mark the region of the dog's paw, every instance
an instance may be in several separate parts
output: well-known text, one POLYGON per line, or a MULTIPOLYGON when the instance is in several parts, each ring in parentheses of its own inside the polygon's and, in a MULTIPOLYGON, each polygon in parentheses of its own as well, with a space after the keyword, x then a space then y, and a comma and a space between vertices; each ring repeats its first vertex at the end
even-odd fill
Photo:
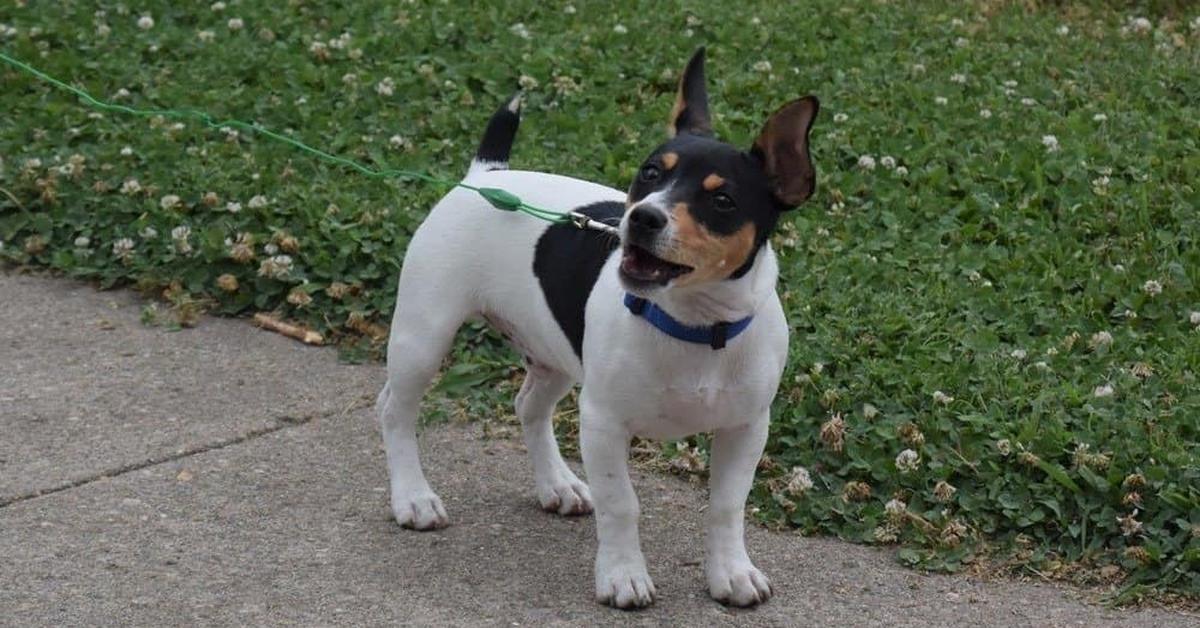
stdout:
POLYGON ((614 565, 610 567, 596 570, 596 598, 598 602, 622 609, 634 609, 646 607, 654 601, 656 594, 654 585, 643 564, 630 562, 614 565))
POLYGON ((418 530, 432 530, 446 527, 450 522, 441 500, 436 494, 427 490, 419 492, 392 494, 392 510, 397 523, 403 527, 418 530))
POLYGON ((715 600, 728 605, 742 607, 751 606, 765 602, 772 596, 773 590, 767 577, 748 561, 733 561, 709 567, 707 576, 710 594, 715 600))
POLYGON ((565 474, 558 474, 554 477, 546 480, 537 482, 537 494, 541 507, 548 512, 555 512, 563 516, 580 515, 585 515, 593 512, 593 504, 591 495, 587 486, 568 470, 565 474))

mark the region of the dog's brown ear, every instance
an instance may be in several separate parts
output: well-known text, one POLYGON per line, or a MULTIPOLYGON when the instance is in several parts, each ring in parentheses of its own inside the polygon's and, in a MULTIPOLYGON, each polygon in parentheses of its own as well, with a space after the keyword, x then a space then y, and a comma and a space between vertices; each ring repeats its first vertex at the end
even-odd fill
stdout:
POLYGON ((797 206, 809 198, 815 190, 815 170, 810 158, 809 145, 809 132, 819 110, 819 100, 813 96, 807 96, 784 105, 767 120, 753 146, 752 151, 757 153, 763 158, 773 191, 778 200, 789 207, 797 206))
POLYGON ((704 72, 705 48, 701 46, 694 54, 688 63, 679 81, 675 105, 672 111, 668 131, 671 138, 679 133, 688 133, 708 136, 712 134, 711 122, 709 114, 704 72))

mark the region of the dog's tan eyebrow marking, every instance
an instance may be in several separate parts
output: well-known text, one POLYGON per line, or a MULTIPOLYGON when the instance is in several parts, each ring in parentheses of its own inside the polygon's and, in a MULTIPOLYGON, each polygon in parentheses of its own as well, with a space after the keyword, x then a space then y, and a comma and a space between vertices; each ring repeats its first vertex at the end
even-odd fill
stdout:
POLYGON ((713 191, 725 184, 725 179, 717 174, 713 173, 708 175, 702 182, 702 187, 707 191, 713 191))
POLYGON ((661 158, 663 165, 666 170, 672 170, 677 164, 680 156, 674 152, 668 152, 663 154, 661 158))

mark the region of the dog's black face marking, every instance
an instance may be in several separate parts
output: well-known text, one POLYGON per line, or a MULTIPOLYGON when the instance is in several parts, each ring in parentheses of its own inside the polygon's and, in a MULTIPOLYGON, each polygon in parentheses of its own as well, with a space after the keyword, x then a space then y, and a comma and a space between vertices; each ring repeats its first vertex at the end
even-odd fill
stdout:
POLYGON ((700 48, 690 60, 681 77, 668 129, 673 138, 656 149, 640 168, 628 191, 628 207, 635 209, 626 219, 625 258, 631 262, 621 266, 623 281, 635 288, 696 283, 711 280, 740 278, 749 271, 758 252, 775 228, 781 213, 805 201, 815 190, 815 174, 808 150, 808 135, 820 106, 812 95, 788 103, 769 118, 751 147, 744 151, 713 138, 704 73, 705 50, 700 48), (647 229, 648 220, 634 214, 644 209, 637 204, 656 192, 659 209, 669 208, 673 228, 670 237, 659 237, 664 230, 647 229))
MULTIPOLYGON (((582 357, 586 303, 602 268, 609 257, 619 246, 618 239, 593 231, 580 229, 572 225, 552 225, 539 238, 535 249, 533 269, 554 318, 570 342, 577 356, 582 357)), ((616 225, 625 210, 620 202, 598 202, 576 210, 598 221, 616 225)))
MULTIPOLYGON (((685 133, 676 136, 655 150, 643 164, 629 191, 630 205, 634 204, 655 192, 669 190, 676 220, 682 219, 681 212, 686 212, 687 218, 716 238, 725 239, 741 233, 748 228, 753 229, 751 249, 726 270, 734 279, 744 274, 761 246, 775 229, 780 216, 788 207, 775 197, 761 157, 750 151, 741 151, 730 145, 708 137, 685 133)), ((729 244, 736 247, 744 244, 738 242, 729 244)))

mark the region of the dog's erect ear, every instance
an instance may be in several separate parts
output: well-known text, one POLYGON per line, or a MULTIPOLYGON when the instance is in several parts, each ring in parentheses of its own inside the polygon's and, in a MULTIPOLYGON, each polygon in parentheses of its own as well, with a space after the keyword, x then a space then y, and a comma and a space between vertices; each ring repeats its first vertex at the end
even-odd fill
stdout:
POLYGON ((671 137, 679 133, 688 133, 707 136, 712 135, 711 122, 708 109, 708 103, 704 72, 705 48, 701 46, 694 54, 688 63, 679 82, 675 104, 672 112, 668 130, 671 137))
POLYGON ((819 110, 819 100, 813 96, 806 96, 783 106, 768 119, 751 149, 762 158, 776 198, 789 208, 797 206, 809 198, 815 190, 815 170, 810 158, 808 134, 819 110))

